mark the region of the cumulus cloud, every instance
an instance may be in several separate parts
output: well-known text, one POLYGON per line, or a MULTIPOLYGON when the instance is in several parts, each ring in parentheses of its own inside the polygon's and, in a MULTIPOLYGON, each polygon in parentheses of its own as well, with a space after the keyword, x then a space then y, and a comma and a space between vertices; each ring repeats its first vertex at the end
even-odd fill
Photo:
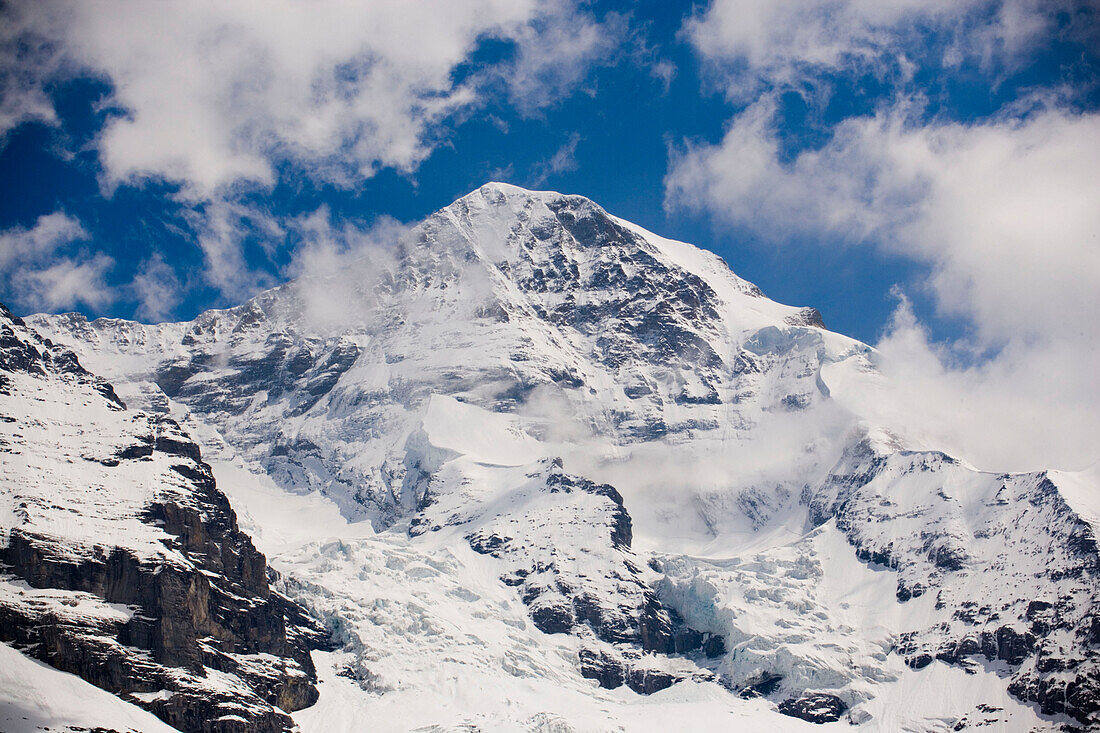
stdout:
POLYGON ((566 0, 544 3, 522 0, 408 3, 397 0, 364 3, 350 0, 219 2, 212 0, 150 4, 105 0, 71 3, 45 0, 9 13, 0 82, 10 94, 0 111, 7 126, 33 115, 47 118, 53 114, 34 82, 58 64, 46 64, 28 77, 31 40, 66 57, 66 67, 105 78, 113 87, 114 103, 126 112, 109 120, 98 141, 108 186, 152 176, 184 183, 183 194, 199 201, 238 183, 272 186, 282 164, 293 161, 304 176, 349 187, 385 166, 411 172, 439 142, 443 121, 476 102, 485 73, 459 81, 456 72, 484 38, 497 38, 515 45, 506 76, 517 102, 534 109, 582 78, 587 64, 612 43, 604 26, 566 0))
POLYGON ((1038 441, 1028 423, 1036 415, 1081 414, 1076 435, 1100 435, 1100 420, 1081 412, 1100 415, 1100 397, 1095 376, 1100 365, 1100 323, 1090 315, 1100 311, 1100 177, 1100 115, 1074 112, 1048 105, 972 123, 922 122, 912 106, 901 105, 874 116, 849 119, 837 127, 831 140, 819 150, 805 150, 787 163, 780 158, 772 103, 765 98, 736 118, 719 144, 687 147, 676 154, 666 181, 667 204, 706 212, 726 223, 752 230, 775 242, 801 233, 831 244, 869 244, 927 264, 930 272, 927 284, 942 312, 965 318, 973 327, 973 339, 954 348, 1000 352, 992 361, 971 369, 951 370, 942 365, 950 355, 936 351, 903 309, 881 345, 886 369, 912 385, 923 382, 930 399, 942 398, 943 416, 956 414, 959 394, 969 394, 970 414, 998 428, 986 431, 990 444, 981 446, 983 459, 997 457, 1017 466, 1026 449, 1066 465, 1100 458, 1086 441, 1038 441), (1003 415, 1006 405, 1020 406, 1014 421, 1003 415), (912 375, 913 365, 925 365, 923 380, 912 375))
POLYGON ((90 256, 85 253, 66 254, 69 247, 88 238, 88 234, 78 220, 60 211, 40 217, 31 228, 16 227, 0 232, 0 281, 5 292, 4 298, 19 308, 54 310, 76 307, 79 303, 98 309, 112 303, 117 294, 105 283, 105 275, 114 266, 114 260, 101 253, 90 256))
MULTIPOLYGON (((960 367, 950 344, 936 343, 914 314, 903 295, 900 304, 877 348, 878 368, 887 379, 879 388, 836 396, 877 423, 924 442, 924 447, 946 450, 988 470, 1035 470, 1054 467, 1075 470, 1086 468, 1100 458, 1095 437, 1100 434, 1100 389, 1095 378, 1100 362, 1096 329, 1081 322, 1088 316, 1072 315, 1083 327, 1078 338, 1056 337, 1036 342, 1026 338, 1012 338, 996 358, 960 367)), ((1003 303, 1008 310, 1014 308, 1010 295, 1003 303)))
POLYGON ((913 67, 906 54, 926 55, 930 50, 940 56, 934 61, 950 67, 970 58, 987 65, 995 59, 1008 64, 1029 48, 1057 21, 1057 12, 1071 6, 1070 0, 1051 2, 1037 0, 777 0, 716 0, 685 24, 683 32, 702 57, 723 69, 722 84, 733 97, 744 97, 766 84, 799 84, 808 73, 851 68, 906 75, 913 67))
POLYGON ((834 241, 869 242, 928 263, 934 269, 931 282, 940 303, 949 314, 973 315, 985 347, 1023 333, 1033 337, 1080 332, 1072 316, 1100 309, 1100 258, 1095 256, 1100 227, 1100 178, 1100 114, 1077 114, 1054 107, 1038 109, 1022 118, 1006 117, 972 123, 914 124, 904 108, 843 122, 825 147, 800 153, 791 163, 780 162, 771 105, 762 101, 737 118, 719 145, 688 148, 676 159, 667 179, 668 203, 708 211, 723 219, 769 235, 832 234, 834 241))

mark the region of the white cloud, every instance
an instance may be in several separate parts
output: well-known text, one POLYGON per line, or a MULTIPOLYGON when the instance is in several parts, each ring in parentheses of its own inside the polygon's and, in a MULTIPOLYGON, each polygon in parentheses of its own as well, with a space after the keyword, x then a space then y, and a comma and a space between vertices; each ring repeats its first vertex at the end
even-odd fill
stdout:
POLYGON ((1023 333, 1039 338, 1052 332, 1078 333, 1071 315, 1100 310, 1100 257, 1096 256, 1100 226, 1100 115, 1071 113, 1057 108, 1041 108, 1022 118, 1001 118, 972 124, 950 123, 912 124, 905 108, 843 122, 822 150, 801 152, 791 164, 780 163, 770 103, 761 101, 736 119, 719 145, 689 148, 676 158, 666 181, 669 204, 710 211, 728 222, 748 227, 771 237, 798 234, 831 234, 834 241, 870 241, 933 266, 932 286, 946 312, 974 316, 984 347, 1023 333), (1005 308, 1005 297, 1016 307, 1005 308))
POLYGON ((9 131, 21 123, 36 119, 51 123, 56 122, 56 116, 51 102, 44 90, 44 82, 59 71, 61 61, 57 51, 47 39, 28 30, 27 12, 31 6, 17 3, 10 3, 0 9, 0 140, 9 131))
POLYGON ((284 276, 297 279, 296 287, 304 308, 303 315, 320 328, 338 330, 345 327, 358 325, 361 314, 370 311, 376 302, 375 287, 385 274, 393 271, 396 250, 409 234, 411 228, 390 217, 382 217, 368 226, 346 221, 335 223, 328 209, 323 207, 311 214, 291 222, 289 226, 301 240, 293 252, 291 261, 282 272, 284 276))
MULTIPOLYGON (((810 235, 825 244, 868 243, 930 266, 928 285, 941 311, 965 318, 974 328, 973 342, 954 344, 955 348, 1000 350, 993 360, 967 370, 943 367, 948 355, 930 347, 918 326, 903 313, 881 345, 886 371, 897 375, 901 389, 912 389, 910 403, 925 398, 945 415, 957 414, 959 404, 969 404, 965 450, 984 461, 999 457, 1005 466, 1047 459, 1068 466, 1100 459, 1091 439, 1100 434, 1100 389, 1095 376, 1100 367, 1100 231, 1100 114, 1077 114, 1057 107, 1039 107, 1020 117, 1000 117, 969 124, 938 122, 918 125, 905 107, 843 122, 823 149, 803 152, 788 164, 780 161, 771 101, 764 99, 736 118, 720 144, 689 147, 676 155, 666 181, 667 204, 708 212, 718 220, 755 231, 774 242, 797 234, 810 235), (1058 437, 1039 441, 1035 433, 1045 430, 1058 437)), ((923 427, 936 430, 935 419, 923 427)))
MULTIPOLYGON (((878 344, 879 368, 889 381, 880 392, 849 395, 860 412, 907 435, 922 437, 928 447, 945 449, 989 470, 1034 470, 1053 467, 1075 470, 1085 468, 1100 459, 1096 436, 1100 435, 1100 387, 1095 377, 1100 369, 1100 350, 1094 326, 1075 337, 1057 336, 1037 342, 1026 338, 1012 338, 996 358, 967 367, 952 366, 954 356, 944 344, 936 344, 916 318, 904 297, 887 331, 878 344)), ((1003 299, 1006 310, 1015 309, 1012 297, 1003 299)))
POLYGON ((38 218, 34 226, 30 228, 15 227, 0 233, 0 271, 6 271, 16 265, 42 261, 52 255, 59 248, 72 242, 87 239, 88 235, 79 221, 63 212, 59 211, 38 218))
POLYGON ((159 322, 169 318, 181 299, 182 286, 176 273, 159 254, 155 254, 143 263, 130 286, 131 295, 139 301, 134 317, 151 322, 159 322))
POLYGON ((794 84, 803 80, 808 72, 856 67, 881 71, 892 68, 903 74, 911 67, 905 53, 925 54, 930 50, 928 31, 934 32, 939 62, 950 67, 969 57, 987 64, 995 58, 1008 63, 1030 48, 1055 21, 1055 12, 1067 3, 1030 0, 716 0, 685 24, 683 32, 703 58, 723 67, 722 83, 732 96, 743 98, 765 84, 794 84))
POLYGON ((82 303, 94 309, 102 309, 116 298, 113 289, 107 286, 104 279, 106 272, 114 266, 114 260, 100 253, 80 261, 64 258, 40 269, 20 268, 11 277, 12 285, 23 290, 16 296, 31 309, 53 311, 71 308, 82 303))
POLYGON ((278 219, 259 209, 228 200, 215 200, 190 213, 192 224, 197 233, 197 242, 203 253, 204 263, 202 277, 205 282, 217 289, 228 302, 236 304, 275 284, 274 276, 266 269, 250 264, 246 256, 246 243, 253 240, 258 249, 270 255, 274 246, 285 238, 285 232, 278 219))
POLYGON ((521 28, 516 36, 517 52, 513 62, 493 70, 488 76, 498 75, 505 82, 512 101, 520 111, 529 114, 547 105, 580 83, 593 65, 611 60, 628 36, 628 18, 611 12, 601 22, 568 4, 540 16, 532 23, 521 28))
POLYGON ((668 93, 672 83, 677 73, 677 68, 675 64, 665 59, 660 59, 653 62, 650 67, 650 75, 661 83, 664 93, 668 93))
MULTIPOLYGON (((279 166, 289 161, 313 179, 350 187, 383 166, 410 172, 433 150, 449 117, 477 102, 485 72, 456 83, 456 71, 484 37, 516 42, 516 56, 505 75, 517 102, 532 110, 582 79, 587 63, 611 43, 605 28, 568 0, 543 3, 526 0, 427 1, 289 0, 134 3, 123 0, 90 0, 78 3, 42 1, 9 18, 13 37, 51 39, 72 63, 109 80, 125 116, 113 118, 101 133, 99 144, 108 186, 149 176, 183 182, 185 196, 200 201, 241 182, 270 187, 277 178, 279 166)), ((0 75, 0 82, 19 91, 3 118, 9 126, 31 114, 51 115, 32 80, 0 75)), ((26 67, 7 47, 0 70, 26 67)))
POLYGON ((112 302, 117 294, 105 283, 105 275, 115 264, 111 258, 102 254, 71 257, 62 254, 66 248, 89 237, 78 220, 60 211, 40 217, 32 228, 17 227, 0 232, 0 280, 7 298, 18 308, 56 310, 74 307, 79 304, 100 308, 112 302))
POLYGON ((565 172, 576 170, 578 166, 575 155, 577 146, 582 139, 579 133, 573 132, 565 143, 549 158, 534 165, 533 172, 532 185, 539 186, 543 184, 552 176, 565 172))
POLYGON ((293 252, 291 260, 281 273, 288 278, 322 278, 334 276, 351 269, 358 260, 383 252, 392 252, 410 232, 410 226, 388 216, 382 216, 369 225, 350 221, 335 221, 327 207, 322 207, 310 214, 293 220, 288 224, 300 240, 293 252))

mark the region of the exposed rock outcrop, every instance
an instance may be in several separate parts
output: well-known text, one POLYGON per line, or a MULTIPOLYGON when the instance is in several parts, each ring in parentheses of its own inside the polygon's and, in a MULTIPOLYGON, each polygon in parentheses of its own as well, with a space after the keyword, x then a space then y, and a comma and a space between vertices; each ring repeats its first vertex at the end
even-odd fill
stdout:
POLYGON ((616 488, 565 473, 560 460, 549 460, 538 474, 533 474, 521 509, 501 514, 466 537, 475 551, 500 559, 506 568, 501 580, 518 589, 536 627, 547 634, 576 634, 592 641, 580 652, 580 673, 611 689, 625 684, 641 694, 653 693, 687 677, 710 678, 710 673, 687 662, 668 668, 655 663, 654 654, 714 658, 724 651, 721 638, 688 628, 678 614, 662 604, 631 549, 632 521, 616 488))

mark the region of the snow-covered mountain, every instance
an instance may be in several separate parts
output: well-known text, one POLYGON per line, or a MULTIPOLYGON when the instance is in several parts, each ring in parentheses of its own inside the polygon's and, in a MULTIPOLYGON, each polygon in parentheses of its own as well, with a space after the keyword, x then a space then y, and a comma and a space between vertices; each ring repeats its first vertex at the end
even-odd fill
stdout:
POLYGON ((269 589, 265 559, 240 530, 226 497, 218 490, 197 445, 167 416, 127 410, 108 382, 85 371, 71 351, 44 339, 0 306, 0 486, 0 638, 28 654, 146 708, 170 724, 194 731, 212 723, 219 730, 285 731, 293 725, 287 713, 316 701, 315 671, 307 650, 309 639, 324 636, 297 605, 269 589))
MULTIPOLYGON (((868 423, 857 410, 882 383, 872 348, 825 329, 816 310, 777 305, 712 254, 655 235, 608 214, 587 199, 490 183, 428 218, 389 253, 362 260, 336 276, 290 282, 233 309, 205 313, 190 323, 150 325, 72 315, 29 317, 28 327, 69 348, 151 424, 192 436, 247 531, 279 573, 278 588, 326 625, 336 652, 314 652, 321 698, 293 718, 305 730, 629 730, 752 727, 799 730, 832 725, 880 730, 1051 729, 1100 723, 1100 573, 1096 543, 1100 498, 1098 473, 983 473, 890 425, 868 423)), ((5 459, 5 472, 26 477, 37 469, 5 459)))

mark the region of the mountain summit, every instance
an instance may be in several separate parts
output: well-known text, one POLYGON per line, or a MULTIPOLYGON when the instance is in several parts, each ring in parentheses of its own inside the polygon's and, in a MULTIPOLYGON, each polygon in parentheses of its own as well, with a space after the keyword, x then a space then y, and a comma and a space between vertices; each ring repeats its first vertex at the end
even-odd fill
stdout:
POLYGON ((445 394, 492 412, 533 414, 540 403, 553 403, 589 433, 622 444, 750 428, 752 416, 776 405, 805 408, 824 394, 816 376, 819 349, 831 359, 869 351, 863 346, 820 329, 817 311, 780 306, 731 273, 719 257, 658 237, 611 216, 583 197, 531 192, 503 184, 488 184, 428 218, 387 257, 363 261, 342 276, 289 283, 230 310, 207 312, 191 323, 150 326, 115 320, 88 322, 76 315, 31 319, 37 327, 71 345, 106 374, 148 377, 164 394, 197 410, 248 452, 279 483, 292 492, 320 490, 335 500, 350 519, 369 518, 383 526, 414 509, 418 498, 401 481, 405 436, 417 426, 430 394, 445 394), (813 375, 790 375, 760 395, 746 384, 776 349, 808 354, 813 375))
MULTIPOLYGON (((108 380, 122 402, 186 431, 278 577, 279 590, 325 625, 336 651, 314 651, 321 698, 293 718, 304 729, 474 729, 580 730, 742 726, 797 730, 838 720, 878 731, 1001 724, 1016 729, 1095 724, 1100 705, 1100 654, 1097 480, 1093 474, 983 472, 857 410, 883 383, 871 347, 825 329, 817 310, 776 304, 710 253, 656 235, 607 213, 589 199, 490 183, 432 215, 388 251, 367 257, 338 275, 290 282, 232 309, 206 312, 191 322, 151 325, 70 315, 28 317, 27 328, 73 350, 84 367, 108 380)), ((10 460, 4 470, 25 475, 30 465, 10 460)))

